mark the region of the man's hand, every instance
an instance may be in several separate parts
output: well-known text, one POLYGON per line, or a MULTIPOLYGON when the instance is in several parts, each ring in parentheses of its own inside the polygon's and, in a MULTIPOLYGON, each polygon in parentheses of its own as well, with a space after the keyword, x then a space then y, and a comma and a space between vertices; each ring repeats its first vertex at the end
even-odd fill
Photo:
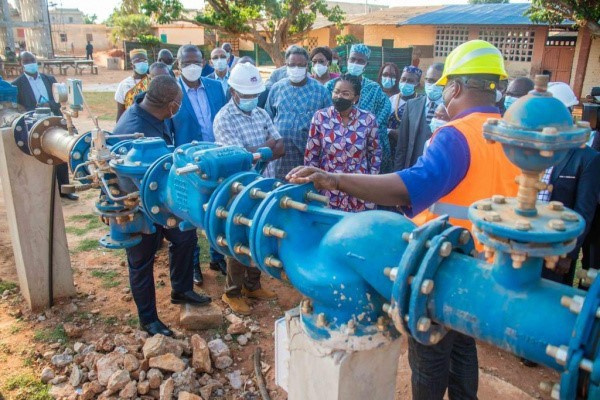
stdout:
POLYGON ((291 183, 302 184, 312 182, 317 190, 338 190, 339 183, 339 179, 336 174, 329 173, 315 167, 299 166, 290 171, 286 176, 286 179, 291 183))
POLYGON ((277 143, 277 140, 272 138, 270 138, 266 141, 266 145, 273 150, 273 148, 274 150, 277 143))

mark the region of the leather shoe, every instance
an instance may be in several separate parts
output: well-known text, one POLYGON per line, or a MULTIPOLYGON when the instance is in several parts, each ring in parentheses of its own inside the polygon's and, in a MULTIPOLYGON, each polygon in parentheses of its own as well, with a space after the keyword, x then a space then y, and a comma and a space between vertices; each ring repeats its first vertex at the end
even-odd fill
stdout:
POLYGON ((199 267, 194 267, 193 278, 193 280, 194 284, 199 286, 203 284, 203 276, 201 271, 199 267))
POLYGON ((62 198, 65 198, 69 200, 76 201, 79 199, 78 195, 70 193, 66 194, 60 194, 61 199, 62 198))
POLYGON ((222 275, 226 275, 227 273, 226 267, 227 265, 225 260, 223 259, 224 260, 212 261, 210 263, 209 268, 212 270, 217 271, 221 271, 222 275))
POLYGON ((171 292, 171 304, 182 304, 203 305, 207 305, 211 302, 211 298, 209 296, 203 295, 197 293, 192 290, 183 293, 177 292, 171 292))
POLYGON ((157 334, 161 334, 165 336, 173 336, 173 332, 160 320, 155 321, 147 324, 141 324, 141 328, 145 331, 150 335, 153 336, 157 334))

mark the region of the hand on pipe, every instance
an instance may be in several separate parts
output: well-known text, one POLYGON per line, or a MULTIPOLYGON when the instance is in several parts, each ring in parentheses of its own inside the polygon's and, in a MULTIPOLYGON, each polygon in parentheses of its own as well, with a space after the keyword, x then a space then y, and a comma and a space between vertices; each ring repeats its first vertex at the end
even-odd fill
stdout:
POLYGON ((339 177, 335 174, 329 173, 315 167, 299 166, 291 170, 286 176, 286 178, 290 183, 301 184, 312 182, 317 190, 338 190, 339 184, 339 177))

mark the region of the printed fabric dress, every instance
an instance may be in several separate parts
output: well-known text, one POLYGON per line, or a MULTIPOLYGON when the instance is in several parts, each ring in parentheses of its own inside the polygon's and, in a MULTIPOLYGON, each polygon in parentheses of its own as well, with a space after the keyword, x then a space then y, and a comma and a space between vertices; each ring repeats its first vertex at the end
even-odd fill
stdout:
MULTIPOLYGON (((381 165, 381 149, 379 145, 378 127, 375 115, 369 112, 353 107, 350 113, 350 120, 347 126, 343 124, 341 116, 333 106, 315 112, 312 120, 303 163, 308 166, 313 166, 329 172, 353 173, 358 174, 379 174, 381 165)), ((322 195, 329 196, 331 208, 345 211, 356 212, 375 208, 375 204, 363 201, 340 191, 322 191, 322 195)))

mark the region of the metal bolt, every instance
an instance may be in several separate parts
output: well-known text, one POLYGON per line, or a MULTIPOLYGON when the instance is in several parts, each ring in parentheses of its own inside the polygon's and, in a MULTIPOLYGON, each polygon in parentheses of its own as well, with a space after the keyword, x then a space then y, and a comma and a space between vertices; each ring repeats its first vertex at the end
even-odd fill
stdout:
POLYGON ((425 317, 420 317, 417 324, 417 330, 420 332, 426 332, 430 329, 431 325, 431 321, 429 318, 425 317))
POLYGON ((347 323, 347 332, 350 336, 351 335, 355 334, 356 328, 356 322, 353 320, 349 320, 347 323))
POLYGON ((404 232, 402 235, 402 239, 408 242, 410 241, 410 233, 408 232, 404 232))
POLYGON ((488 211, 484 217, 484 221, 485 220, 489 222, 499 222, 502 220, 501 216, 497 212, 491 211, 488 211))
POLYGON ((577 215, 575 213, 569 212, 563 212, 561 215, 561 219, 565 221, 572 222, 577 221, 578 219, 577 215))
POLYGON ((459 243, 460 245, 464 245, 468 243, 471 238, 471 235, 469 231, 467 230, 463 230, 460 235, 459 238, 459 243))
POLYGON ((72 154, 72 158, 75 160, 77 160, 81 159, 81 153, 77 152, 75 152, 72 154))
POLYGON ((227 240, 222 236, 218 236, 217 239, 217 244, 221 247, 227 247, 228 245, 227 240))
POLYGON ((562 365, 566 365, 566 363, 568 356, 568 347, 563 345, 559 347, 551 345, 547 345, 546 350, 546 354, 551 357, 555 359, 558 364, 562 365))
POLYGON ((22 127, 20 126, 18 126, 14 129, 18 132, 21 132, 22 131, 22 127))
POLYGON ((158 214, 160 212, 160 208, 156 205, 151 208, 151 213, 154 214, 158 214))
POLYGON ((565 225, 563 221, 561 220, 555 219, 553 219, 548 222, 548 225, 551 229, 559 231, 564 231, 565 229, 565 225))
POLYGON ((488 201, 484 202, 481 202, 477 204, 477 209, 483 211, 491 211, 492 209, 492 204, 488 201))
POLYGON ((515 228, 520 231, 527 231, 531 229, 531 224, 529 221, 522 219, 520 219, 515 221, 515 228))
POLYGON ((119 190, 115 188, 111 188, 110 190, 111 194, 115 196, 119 194, 120 192, 119 190))
POLYGON ((385 267, 383 271, 384 275, 387 277, 389 277, 391 271, 391 267, 385 267))
POLYGON ((158 183, 154 181, 149 184, 149 189, 153 191, 157 190, 158 186, 158 183))
POLYGON ((558 132, 557 128, 553 127, 546 127, 542 129, 542 134, 551 135, 556 135, 558 132))
POLYGON ((231 186, 231 188, 232 192, 236 193, 240 193, 244 188, 245 186, 240 182, 234 182, 231 186))
POLYGON ((46 160, 47 164, 52 165, 54 163, 53 159, 48 159, 46 160))
POLYGON ((91 136, 87 136, 84 138, 84 142, 89 144, 90 143, 92 139, 91 140, 91 136))
POLYGON ((554 270, 559 259, 559 257, 557 256, 549 256, 544 258, 545 260, 545 267, 551 270, 554 270))
POLYGON ((313 201, 320 202, 326 205, 330 204, 329 203, 329 198, 326 196, 310 191, 305 194, 305 200, 308 201, 313 201))
POLYGON ((387 327, 385 318, 383 316, 379 316, 377 320, 377 324, 376 325, 379 332, 381 332, 385 331, 387 327))
POLYGON ((249 256, 250 257, 252 256, 249 248, 248 247, 238 243, 234 247, 234 251, 236 254, 240 254, 249 256))
POLYGON ((33 154, 35 155, 39 155, 41 154, 41 150, 37 148, 33 150, 33 154))
POLYGON ((178 154, 182 154, 184 153, 183 149, 180 148, 176 150, 177 155, 178 154))
POLYGON ((208 203, 204 203, 202 206, 203 210, 206 212, 208 208, 208 203))
POLYGON ((591 360, 587 359, 582 359, 579 365, 579 367, 583 370, 591 373, 593 369, 593 363, 591 360))
POLYGON ((555 152, 546 150, 541 150, 540 153, 541 156, 547 158, 553 157, 555 152))
POLYGON ((268 193, 262 191, 256 188, 250 190, 250 197, 254 199, 263 199, 267 197, 268 193))
POLYGON ((579 127, 585 128, 589 128, 591 127, 590 122, 586 121, 577 121, 576 125, 579 127))
POLYGON ((289 196, 285 196, 281 198, 280 203, 280 207, 286 209, 284 208, 289 208, 294 209, 300 211, 305 211, 309 208, 307 204, 292 200, 289 196))
POLYGON ((598 275, 598 270, 596 269, 591 268, 587 270, 585 270, 581 269, 576 272, 577 277, 584 280, 593 282, 594 280, 598 275))
POLYGON ((429 340, 431 344, 436 344, 440 342, 442 338, 442 334, 440 332, 436 331, 430 334, 430 340, 429 340))
POLYGON ((243 225, 249 227, 253 226, 252 225, 252 220, 245 217, 241 214, 238 214, 234 216, 233 220, 234 224, 239 225, 243 225))
POLYGON ((265 225, 263 228, 263 233, 265 236, 269 236, 276 237, 282 239, 284 239, 287 235, 286 231, 276 228, 270 225, 265 225))
POLYGON ((202 173, 201 178, 206 180, 207 178, 208 180, 208 175, 207 174, 203 174, 202 173))
POLYGON ((396 267, 390 269, 388 277, 389 277, 391 281, 395 281, 397 277, 399 269, 396 267))
POLYGON ((22 141, 18 141, 17 143, 19 147, 22 147, 24 144, 24 142, 22 141))
POLYGON ((382 307, 383 312, 391 316, 392 310, 392 308, 390 304, 388 303, 384 303, 382 307))
POLYGON ((506 200, 504 196, 500 195, 493 195, 492 198, 492 202, 496 204, 502 204, 506 203, 506 200))
POLYGON ((579 314, 581 311, 583 307, 584 300, 586 300, 581 296, 575 295, 572 297, 566 296, 562 296, 560 301, 562 306, 569 308, 570 311, 575 314, 579 314))
POLYGON ((521 268, 523 263, 527 258, 526 254, 522 253, 512 253, 511 255, 512 263, 512 267, 516 269, 517 269, 521 268))
POLYGON ((317 321, 316 323, 317 327, 323 327, 327 325, 327 323, 324 312, 317 315, 317 321))
POLYGON ((563 211, 564 209, 564 205, 562 202, 558 201, 550 201, 549 204, 550 209, 554 211, 563 211))
POLYGON ((264 261, 265 265, 267 265, 267 266, 280 269, 284 267, 283 266, 282 262, 278 259, 271 255, 272 256, 267 256, 264 261))
POLYGON ((451 254, 452 250, 452 244, 449 242, 447 241, 441 244, 439 251, 439 255, 442 257, 447 257, 451 254))
POLYGON ((434 281, 430 279, 427 279, 422 282, 421 287, 420 289, 422 294, 429 295, 432 291, 434 287, 434 281))
POLYGON ((218 219, 219 218, 223 219, 227 218, 228 214, 228 211, 223 208, 225 207, 218 207, 215 213, 218 219))
POLYGON ((199 142, 195 140, 194 140, 192 141, 191 142, 192 145, 197 145, 199 142))
POLYGON ((313 310, 312 303, 310 299, 303 299, 301 309, 303 314, 311 314, 313 310))
POLYGON ((32 134, 32 137, 35 139, 39 139, 40 136, 39 133, 35 132, 32 134))
POLYGON ((172 165, 172 164, 167 162, 167 163, 164 164, 163 167, 164 170, 170 170, 170 169, 172 165))
POLYGON ((176 219, 171 217, 167 219, 167 226, 173 228, 171 227, 175 227, 177 223, 176 219))

